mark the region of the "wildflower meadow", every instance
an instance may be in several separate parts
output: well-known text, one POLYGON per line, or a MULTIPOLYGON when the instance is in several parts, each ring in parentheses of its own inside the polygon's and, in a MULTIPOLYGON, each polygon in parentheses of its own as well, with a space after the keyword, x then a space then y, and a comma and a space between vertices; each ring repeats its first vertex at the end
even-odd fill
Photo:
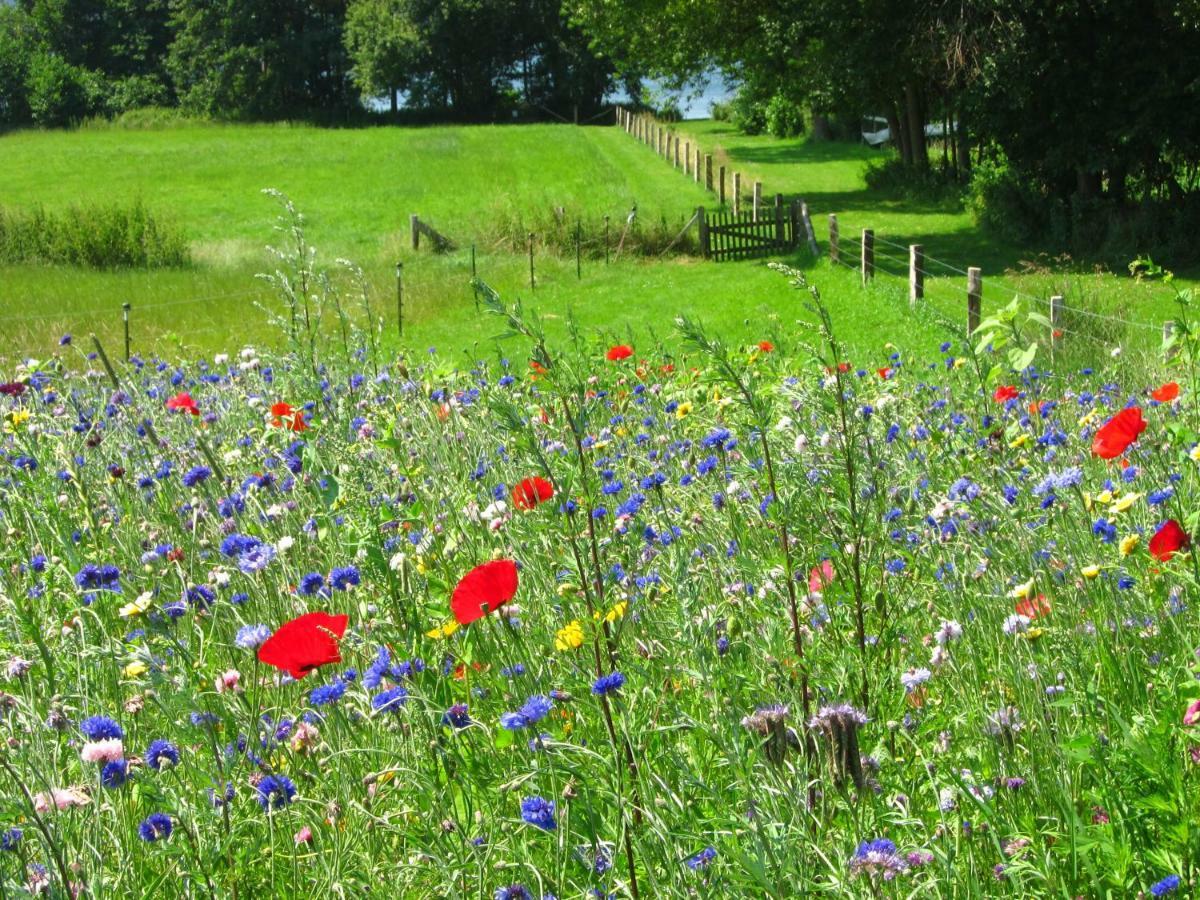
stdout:
POLYGON ((1192 551, 1200 460, 1195 343, 1186 291, 1166 354, 1143 371, 1057 364, 1023 339, 1024 317, 1012 308, 941 344, 849 359, 818 290, 801 272, 779 267, 778 290, 813 312, 813 326, 773 326, 757 343, 735 345, 687 318, 650 336, 577 331, 550 343, 535 312, 475 283, 501 350, 477 357, 382 348, 374 314, 348 319, 335 295, 318 304, 303 252, 271 277, 289 310, 275 325, 287 341, 184 361, 134 356, 127 365, 85 336, 62 335, 0 373, 0 586, 0 896, 449 897, 478 898, 1188 896, 1197 870, 1200 754, 1200 562, 1192 551))

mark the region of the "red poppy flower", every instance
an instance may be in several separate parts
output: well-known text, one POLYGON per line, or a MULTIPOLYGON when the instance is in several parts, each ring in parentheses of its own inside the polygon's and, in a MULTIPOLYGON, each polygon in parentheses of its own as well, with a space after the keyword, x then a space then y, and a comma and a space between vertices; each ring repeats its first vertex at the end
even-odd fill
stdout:
POLYGON ((257 654, 259 661, 287 672, 295 679, 300 679, 319 666, 340 662, 339 639, 344 635, 348 622, 348 615, 332 615, 320 610, 302 615, 284 624, 260 646, 257 654))
POLYGON ((1149 551, 1154 558, 1164 562, 1170 560, 1175 553, 1190 546, 1190 537, 1175 519, 1169 519, 1158 529, 1149 542, 1149 551))
POLYGON ((767 340, 763 340, 758 343, 757 346, 760 351, 764 353, 768 353, 773 352, 775 348, 773 343, 767 340))
POLYGON ((309 427, 303 418, 301 411, 294 409, 290 404, 281 401, 272 405, 270 410, 272 417, 271 424, 275 427, 283 427, 294 432, 303 432, 309 427))
POLYGON ((21 382, 7 382, 0 385, 0 394, 7 396, 21 396, 26 390, 26 385, 21 382))
POLYGON ((513 597, 518 589, 518 575, 516 565, 512 560, 502 559, 479 565, 463 576, 453 591, 450 602, 451 611, 460 625, 466 625, 497 609, 513 597))
POLYGON ((819 567, 814 567, 810 570, 808 586, 811 593, 819 592, 832 583, 835 573, 831 561, 827 559, 822 561, 819 567))
POLYGON ((551 482, 539 476, 523 479, 512 491, 513 504, 520 509, 532 509, 542 502, 551 499, 555 493, 551 482))
POLYGON ((1015 612, 1032 620, 1047 615, 1051 612, 1051 605, 1047 598, 1042 594, 1038 594, 1035 598, 1024 598, 1015 605, 1015 612))
POLYGON ((1181 390, 1177 382, 1167 382, 1152 392, 1151 395, 1152 399, 1164 403, 1174 401, 1179 395, 1181 390))
POLYGON ((880 378, 885 380, 892 374, 894 370, 890 367, 885 367, 877 369, 877 373, 880 378))
POLYGON ((840 362, 837 367, 839 373, 846 373, 850 371, 850 362, 840 362))
POLYGON ((998 403, 1004 403, 1011 399, 1016 398, 1019 394, 1019 390, 1015 386, 1007 385, 1000 385, 995 391, 993 395, 993 400, 998 403))
POLYGON ((173 411, 187 412, 194 416, 199 415, 199 410, 189 393, 185 392, 170 398, 166 401, 166 409, 173 411))
POLYGON ((615 345, 608 350, 606 356, 607 360, 612 361, 618 361, 626 359, 632 356, 634 351, 629 345, 615 345))
POLYGON ((1122 409, 1097 431, 1093 440, 1092 453, 1104 459, 1113 459, 1123 454, 1147 427, 1139 407, 1134 406, 1122 409))

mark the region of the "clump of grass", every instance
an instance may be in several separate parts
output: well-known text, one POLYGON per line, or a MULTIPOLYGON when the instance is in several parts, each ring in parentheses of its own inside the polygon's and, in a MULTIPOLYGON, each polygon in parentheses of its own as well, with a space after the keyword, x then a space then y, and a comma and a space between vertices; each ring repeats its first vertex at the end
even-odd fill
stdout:
POLYGON ((635 215, 631 223, 625 215, 611 215, 606 226, 603 216, 584 212, 577 207, 553 207, 542 210, 521 210, 508 205, 495 207, 482 225, 483 241, 494 249, 521 252, 526 250, 531 232, 539 251, 573 256, 576 249, 576 233, 578 228, 581 255, 590 259, 603 259, 606 254, 606 243, 610 257, 615 257, 620 246, 620 256, 648 257, 664 255, 669 252, 678 255, 697 255, 699 251, 696 225, 684 228, 690 217, 681 216, 669 221, 666 216, 635 215))
POLYGON ((100 269, 181 267, 191 262, 188 245, 183 233, 178 227, 151 212, 139 200, 130 205, 100 205, 72 206, 62 211, 51 212, 40 206, 25 210, 0 209, 0 264, 65 264, 100 269))

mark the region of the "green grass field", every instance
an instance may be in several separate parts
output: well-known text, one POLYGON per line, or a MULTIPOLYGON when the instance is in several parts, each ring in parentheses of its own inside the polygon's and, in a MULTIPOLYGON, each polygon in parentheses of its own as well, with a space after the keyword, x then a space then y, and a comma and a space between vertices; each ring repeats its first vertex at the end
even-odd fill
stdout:
MULTIPOLYGON (((507 297, 522 296, 546 314, 553 330, 571 311, 581 323, 648 338, 681 312, 699 317, 738 339, 756 340, 773 325, 804 316, 797 296, 761 263, 707 264, 687 257, 624 259, 606 266, 599 243, 604 215, 611 216, 614 246, 629 206, 638 203, 638 228, 673 233, 697 205, 714 206, 713 198, 618 128, 555 126, 389 128, 330 130, 299 126, 192 126, 151 131, 100 128, 69 132, 21 132, 0 137, 0 194, 6 205, 56 208, 96 202, 140 201, 185 229, 196 263, 184 269, 96 271, 60 266, 11 266, 0 269, 0 322, 7 335, 2 355, 38 354, 63 332, 98 333, 108 346, 120 347, 122 302, 131 302, 134 350, 173 353, 235 349, 244 342, 277 342, 280 333, 260 308, 279 309, 269 287, 254 276, 272 267, 264 246, 281 238, 273 229, 278 207, 261 189, 274 187, 287 193, 306 216, 306 234, 326 266, 345 256, 363 266, 388 335, 395 334, 395 261, 405 262, 406 344, 460 350, 486 344, 494 326, 476 313, 469 287, 469 246, 477 244, 479 274, 507 297), (579 219, 588 226, 590 252, 577 281, 574 259, 545 245, 544 231, 568 229, 579 219), (459 244, 447 255, 409 249, 408 216, 417 212, 459 244), (528 258, 513 248, 529 228, 537 231, 537 290, 529 290, 528 258), (565 208, 562 225, 552 210, 565 208)), ((868 192, 862 172, 880 153, 861 146, 739 136, 720 122, 687 122, 682 128, 727 165, 775 191, 807 199, 823 246, 828 212, 838 213, 847 258, 853 262, 858 227, 876 228, 881 287, 864 293, 853 273, 820 268, 816 274, 846 338, 860 351, 938 338, 933 316, 914 316, 902 298, 905 244, 921 241, 928 255, 957 267, 983 265, 985 308, 1009 299, 1018 290, 1040 298, 1062 292, 1070 305, 1140 323, 1130 328, 1081 314, 1068 326, 1083 354, 1105 351, 1116 341, 1152 345, 1157 324, 1170 314, 1169 292, 1110 275, 1069 272, 997 276, 1029 255, 989 240, 953 204, 925 205, 868 192)), ((929 307, 959 324, 965 319, 963 275, 931 262, 929 307)), ((804 251, 789 262, 812 266, 804 251)))

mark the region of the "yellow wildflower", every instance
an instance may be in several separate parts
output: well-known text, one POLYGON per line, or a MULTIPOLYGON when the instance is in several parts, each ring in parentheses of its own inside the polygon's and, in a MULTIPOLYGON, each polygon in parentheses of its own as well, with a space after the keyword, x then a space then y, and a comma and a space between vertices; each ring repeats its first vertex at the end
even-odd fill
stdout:
POLYGON ((1093 565, 1086 566, 1081 569, 1081 573, 1085 578, 1092 579, 1098 577, 1101 571, 1101 567, 1098 565, 1093 564, 1093 565))
POLYGON ((1015 599, 1027 599, 1033 592, 1036 581, 1032 578, 1026 582, 1014 588, 1011 592, 1010 596, 1015 599))
POLYGON ((119 616, 123 618, 132 618, 143 614, 153 606, 153 595, 149 592, 145 592, 136 599, 120 608, 119 612, 119 616))
POLYGON ((685 401, 678 404, 675 413, 676 419, 684 419, 692 411, 693 407, 692 403, 689 401, 685 401))
POLYGON ((1030 441, 1030 436, 1026 433, 1021 433, 1009 443, 1010 448, 1015 449, 1025 446, 1030 441))
POLYGON ((443 639, 448 638, 456 632, 460 626, 456 620, 451 619, 446 622, 426 632, 426 637, 433 639, 443 639))
POLYGON ((1119 549, 1122 556, 1128 556, 1137 546, 1140 540, 1139 536, 1135 534, 1130 534, 1121 539, 1119 545, 1119 549))
POLYGON ((1200 444, 1196 445, 1198 446, 1192 448, 1192 449, 1189 453, 1190 458, 1195 461, 1200 462, 1200 444))
POLYGON ((1106 489, 1107 490, 1102 491, 1096 495, 1096 501, 1102 503, 1108 503, 1112 501, 1113 495, 1111 491, 1106 489))
POLYGON ((570 650, 579 648, 584 643, 584 634, 580 622, 576 620, 571 622, 556 632, 555 645, 556 650, 564 652, 570 650))
POLYGON ((139 677, 148 671, 148 666, 143 662, 139 660, 130 663, 123 668, 123 676, 127 679, 134 679, 139 677))
POLYGON ((1127 510, 1141 497, 1141 494, 1131 491, 1113 502, 1110 507, 1110 512, 1114 514, 1118 514, 1127 510))
POLYGON ((613 606, 608 612, 605 617, 606 622, 612 623, 620 619, 624 616, 628 606, 628 601, 620 601, 613 606))
POLYGON ((8 415, 5 427, 5 432, 10 433, 15 433, 27 422, 30 417, 30 413, 27 409, 12 410, 8 415))

